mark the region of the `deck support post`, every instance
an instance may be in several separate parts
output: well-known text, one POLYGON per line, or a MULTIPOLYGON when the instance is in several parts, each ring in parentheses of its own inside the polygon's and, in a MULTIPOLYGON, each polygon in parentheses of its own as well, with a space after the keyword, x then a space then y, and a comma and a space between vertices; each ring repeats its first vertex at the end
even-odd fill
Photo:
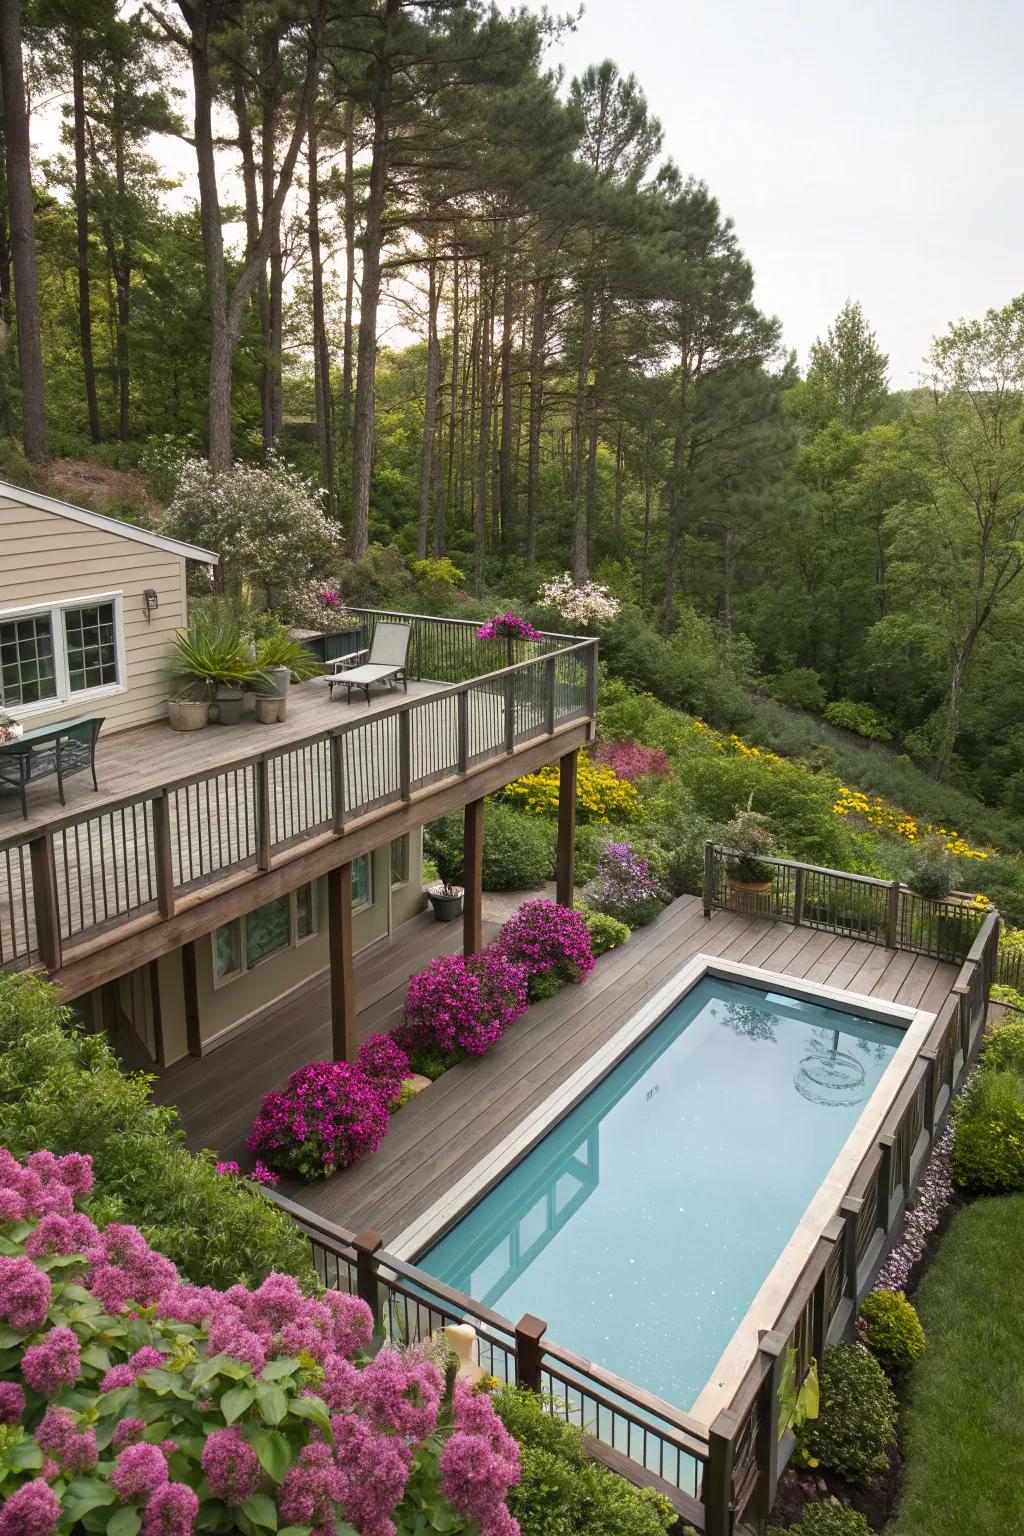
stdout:
POLYGON ((572 909, 574 893, 574 868, 578 755, 578 749, 562 756, 559 760, 559 784, 556 871, 556 900, 559 905, 572 909))
POLYGON ((527 1388, 537 1393, 541 1392, 542 1359, 543 1353, 542 1342, 548 1323, 530 1314, 525 1314, 515 1326, 515 1354, 516 1386, 527 1388))
POLYGON ((199 1011, 196 948, 196 941, 192 940, 182 945, 181 950, 182 982, 186 1030, 186 1044, 189 1057, 198 1058, 202 1055, 201 1021, 199 1011))
POLYGON ((737 1427, 735 1417, 728 1409, 719 1413, 709 1430, 709 1450, 703 1478, 702 1499, 705 1511, 705 1536, 733 1536, 733 1514, 732 1497, 734 1444, 737 1427))
POLYGON ((463 882, 464 889, 463 932, 463 952, 467 957, 483 948, 482 917, 482 869, 485 801, 481 798, 467 804, 464 811, 463 882))
POLYGON ((330 870, 327 875, 328 901, 328 931, 330 966, 330 1002, 333 1060, 355 1061, 357 1042, 352 933, 352 865, 347 862, 330 870))

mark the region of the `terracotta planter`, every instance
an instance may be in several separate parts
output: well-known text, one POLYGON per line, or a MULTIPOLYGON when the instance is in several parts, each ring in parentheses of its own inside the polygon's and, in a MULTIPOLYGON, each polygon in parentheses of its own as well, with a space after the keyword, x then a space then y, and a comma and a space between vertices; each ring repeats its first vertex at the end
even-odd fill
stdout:
POLYGON ((773 888, 773 880, 751 881, 742 881, 727 875, 729 889, 735 896, 735 910, 754 912, 764 911, 764 897, 770 894, 773 888))
POLYGON ((168 723, 173 730, 187 732, 205 728, 209 722, 209 700, 193 700, 171 699, 168 705, 168 723))

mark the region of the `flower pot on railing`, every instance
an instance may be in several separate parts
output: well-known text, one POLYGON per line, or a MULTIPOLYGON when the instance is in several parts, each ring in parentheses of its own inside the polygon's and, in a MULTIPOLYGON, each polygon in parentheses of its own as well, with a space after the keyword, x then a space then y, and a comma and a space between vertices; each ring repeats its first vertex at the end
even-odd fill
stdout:
POLYGON ((464 892, 462 887, 446 885, 439 882, 426 888, 426 894, 433 910, 435 920, 441 922, 451 922, 457 920, 463 909, 464 892))

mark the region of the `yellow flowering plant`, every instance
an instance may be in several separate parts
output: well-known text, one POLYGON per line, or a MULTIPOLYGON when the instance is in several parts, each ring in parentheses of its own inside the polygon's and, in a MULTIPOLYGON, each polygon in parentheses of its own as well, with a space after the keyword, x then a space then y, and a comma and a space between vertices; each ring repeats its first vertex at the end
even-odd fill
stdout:
MULTIPOLYGON (((580 755, 577 777, 577 815, 581 821, 602 824, 628 822, 636 816, 639 808, 639 793, 633 784, 621 778, 608 766, 594 763, 590 758, 580 755)), ((507 786, 503 794, 506 801, 520 809, 542 816, 557 816, 559 787, 559 771, 557 765, 549 765, 535 773, 523 776, 507 786)))
POLYGON ((892 805, 880 796, 870 797, 861 791, 842 785, 832 811, 837 815, 851 817, 874 829, 892 834, 914 844, 929 836, 941 837, 946 852, 958 858, 986 860, 990 857, 989 851, 973 847, 956 831, 931 824, 920 825, 910 814, 892 805))

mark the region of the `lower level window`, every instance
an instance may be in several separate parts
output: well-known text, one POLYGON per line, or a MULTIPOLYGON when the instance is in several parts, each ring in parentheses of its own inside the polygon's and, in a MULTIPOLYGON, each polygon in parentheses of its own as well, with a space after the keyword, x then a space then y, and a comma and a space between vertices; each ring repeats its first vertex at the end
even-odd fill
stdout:
POLYGON ((370 906, 373 900, 372 859, 368 854, 358 857, 352 861, 352 904, 354 909, 370 906))
POLYGON ((218 928, 213 935, 214 975, 215 982, 225 981, 252 969, 278 952, 298 944, 316 932, 315 896, 312 884, 307 884, 292 893, 276 898, 244 916, 218 928))
POLYGON ((390 847, 391 877, 391 883, 392 887, 402 886, 409 881, 409 834, 392 840, 390 847))

